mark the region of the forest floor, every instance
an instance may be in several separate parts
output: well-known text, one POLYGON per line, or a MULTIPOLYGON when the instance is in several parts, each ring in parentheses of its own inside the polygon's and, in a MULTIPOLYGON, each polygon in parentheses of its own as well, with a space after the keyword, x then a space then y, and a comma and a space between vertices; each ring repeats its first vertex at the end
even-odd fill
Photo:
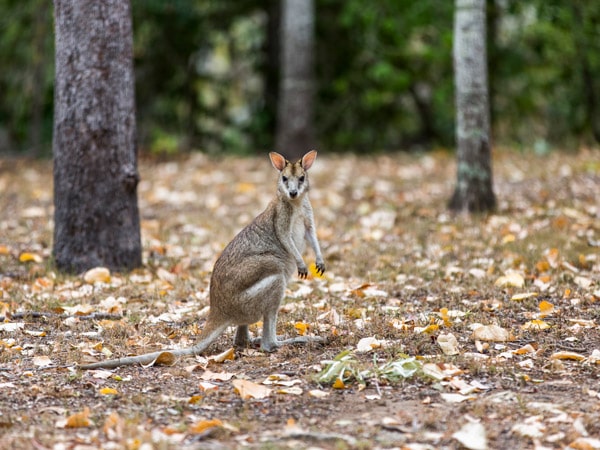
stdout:
POLYGON ((267 157, 214 159, 198 154, 172 161, 141 161, 139 194, 145 267, 128 274, 95 272, 70 276, 55 272, 51 263, 52 225, 51 162, 0 160, 0 370, 0 449, 224 449, 228 448, 439 449, 600 449, 600 150, 539 156, 501 150, 496 153, 494 164, 498 210, 489 216, 453 216, 445 208, 455 182, 454 157, 441 151, 415 156, 402 154, 373 157, 320 155, 311 172, 311 199, 328 271, 325 277, 291 282, 279 316, 279 333, 285 335, 316 334, 327 338, 325 345, 290 346, 268 355, 253 349, 231 352, 231 330, 210 347, 208 356, 182 358, 170 366, 126 367, 113 370, 80 371, 75 364, 193 344, 206 316, 211 267, 228 240, 266 206, 274 192, 276 175, 267 157))

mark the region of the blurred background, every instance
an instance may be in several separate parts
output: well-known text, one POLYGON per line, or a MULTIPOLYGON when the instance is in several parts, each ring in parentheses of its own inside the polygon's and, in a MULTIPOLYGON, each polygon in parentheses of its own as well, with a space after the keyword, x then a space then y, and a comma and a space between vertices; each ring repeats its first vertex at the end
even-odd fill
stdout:
MULTIPOLYGON (((139 151, 166 156, 195 150, 213 154, 251 154, 274 149, 280 69, 279 0, 132 0, 139 151)), ((319 146, 330 152, 354 152, 417 151, 454 147, 454 94, 452 64, 453 2, 434 0, 315 0, 314 16, 315 134, 319 146)), ((540 153, 600 142, 600 2, 584 0, 487 0, 487 36, 492 124, 495 144, 540 153)), ((0 0, 0 155, 51 156, 54 62, 53 6, 51 0, 0 0)))

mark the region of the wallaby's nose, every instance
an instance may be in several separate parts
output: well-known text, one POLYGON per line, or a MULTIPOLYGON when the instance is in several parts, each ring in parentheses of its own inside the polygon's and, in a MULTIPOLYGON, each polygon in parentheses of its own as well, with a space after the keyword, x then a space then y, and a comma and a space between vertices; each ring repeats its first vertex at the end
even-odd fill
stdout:
POLYGON ((298 193, 297 190, 292 190, 288 192, 290 193, 289 194, 292 199, 296 197, 298 193))

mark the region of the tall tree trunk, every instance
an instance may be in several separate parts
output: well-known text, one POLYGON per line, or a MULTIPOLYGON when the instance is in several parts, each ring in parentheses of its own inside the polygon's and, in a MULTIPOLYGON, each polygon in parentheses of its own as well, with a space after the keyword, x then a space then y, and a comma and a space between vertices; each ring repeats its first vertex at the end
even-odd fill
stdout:
POLYGON ((570 4, 573 12, 575 23, 575 27, 573 31, 576 46, 580 69, 581 80, 583 88, 584 108, 587 123, 585 128, 589 128, 596 142, 600 144, 600 116, 598 104, 598 100, 595 87, 597 76, 591 66, 588 56, 592 51, 587 43, 586 35, 587 29, 586 24, 585 3, 575 2, 570 4))
POLYGON ((141 265, 140 225, 136 191, 139 178, 137 169, 131 12, 129 0, 55 0, 56 62, 53 152, 54 158, 54 188, 55 222, 53 255, 58 269, 70 271, 82 271, 97 266, 105 266, 114 270, 131 269, 141 265))
POLYGON ((457 172, 457 181, 455 190, 449 204, 450 209, 457 211, 472 212, 482 212, 494 209, 496 204, 492 183, 489 104, 486 47, 486 33, 485 0, 455 0, 454 43, 453 47, 456 97, 457 172))
POLYGON ((314 93, 313 53, 314 42, 314 5, 313 0, 282 0, 280 37, 281 35, 281 70, 277 126, 276 150, 291 158, 299 158, 308 150, 314 146, 313 101, 314 93))

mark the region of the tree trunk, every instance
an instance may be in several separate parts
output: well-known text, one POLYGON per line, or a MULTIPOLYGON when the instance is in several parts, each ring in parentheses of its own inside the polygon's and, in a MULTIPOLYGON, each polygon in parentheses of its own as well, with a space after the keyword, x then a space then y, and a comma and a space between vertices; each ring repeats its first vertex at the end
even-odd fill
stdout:
POLYGON ((457 169, 457 182, 454 194, 449 204, 451 210, 467 212, 482 212, 494 209, 496 204, 492 183, 489 106, 487 73, 485 0, 455 0, 454 43, 453 47, 454 61, 456 101, 457 169))
POLYGON ((62 270, 79 272, 97 266, 105 266, 113 270, 131 269, 141 265, 140 225, 136 191, 139 178, 137 169, 132 36, 130 3, 126 0, 55 0, 56 67, 53 150, 54 160, 54 182, 55 224, 53 253, 57 267, 62 270))
POLYGON ((282 0, 280 37, 281 35, 281 70, 277 126, 276 149, 289 158, 299 158, 308 150, 314 146, 313 101, 314 93, 313 53, 314 29, 314 7, 313 0, 282 0))

